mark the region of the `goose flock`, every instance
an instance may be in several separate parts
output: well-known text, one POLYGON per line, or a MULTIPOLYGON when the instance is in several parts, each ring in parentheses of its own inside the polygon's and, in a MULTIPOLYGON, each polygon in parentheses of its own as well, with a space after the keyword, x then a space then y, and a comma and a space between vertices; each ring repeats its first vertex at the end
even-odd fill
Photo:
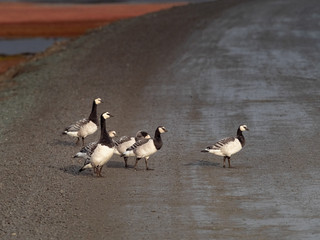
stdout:
MULTIPOLYGON (((92 142, 85 146, 84 139, 88 136, 95 133, 98 129, 99 123, 97 112, 97 106, 102 102, 101 98, 97 98, 93 101, 91 113, 88 118, 84 118, 67 127, 62 133, 77 139, 76 145, 82 139, 82 148, 72 157, 77 158, 84 158, 84 165, 78 170, 81 172, 87 169, 93 169, 94 174, 100 177, 103 166, 109 161, 114 154, 118 155, 124 159, 124 167, 128 168, 128 157, 135 157, 135 162, 134 169, 137 170, 138 161, 144 158, 146 170, 154 170, 148 167, 148 161, 151 155, 152 155, 162 148, 163 143, 160 135, 168 131, 164 126, 158 126, 155 130, 153 139, 146 131, 139 130, 134 137, 127 136, 123 136, 116 140, 115 138, 117 135, 116 131, 107 131, 106 124, 106 120, 114 116, 107 112, 105 112, 100 115, 100 137, 98 141, 92 142)), ((230 162, 231 156, 240 151, 245 146, 245 139, 242 133, 250 129, 245 125, 240 125, 237 131, 237 135, 234 137, 230 137, 224 138, 200 151, 203 152, 208 152, 219 156, 223 156, 223 166, 225 169, 225 162, 227 158, 229 168, 231 168, 231 164, 230 162)))
POLYGON ((76 138, 77 138, 77 145, 82 138, 82 148, 72 157, 77 158, 84 158, 84 165, 78 170, 81 172, 87 169, 93 169, 94 174, 100 177, 103 166, 109 161, 114 154, 118 155, 124 158, 125 168, 127 168, 128 164, 127 162, 129 157, 136 157, 135 171, 137 168, 137 163, 141 158, 145 158, 146 166, 146 170, 152 170, 148 166, 148 160, 151 155, 161 149, 162 145, 162 140, 160 134, 167 132, 166 128, 163 126, 156 127, 155 136, 153 139, 146 131, 141 130, 136 133, 135 137, 123 136, 117 140, 113 140, 117 135, 116 131, 107 131, 106 124, 106 119, 113 117, 109 112, 105 112, 100 115, 100 137, 98 141, 92 142, 84 146, 84 138, 96 132, 98 128, 99 124, 97 113, 97 105, 103 102, 100 97, 93 101, 92 109, 89 118, 84 118, 65 128, 63 134, 76 138))

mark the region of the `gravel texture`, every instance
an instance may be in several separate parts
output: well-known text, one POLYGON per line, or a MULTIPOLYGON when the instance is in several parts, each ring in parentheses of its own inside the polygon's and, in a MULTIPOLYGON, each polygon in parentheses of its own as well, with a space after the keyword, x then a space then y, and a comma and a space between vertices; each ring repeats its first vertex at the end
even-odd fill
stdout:
MULTIPOLYGON (((193 4, 114 23, 77 39, 58 52, 26 65, 14 79, 15 85, 1 91, 0 147, 1 155, 0 180, 0 239, 7 239, 320 239, 320 231, 318 227, 320 211, 318 153, 319 139, 319 61, 319 18, 320 6, 317 0, 287 0, 254 1, 223 0, 210 3, 193 4), (163 125, 170 131, 163 135, 164 147, 148 160, 154 171, 145 171, 141 161, 137 172, 132 169, 133 159, 129 160, 130 168, 125 170, 122 158, 114 156, 102 170, 103 178, 94 177, 90 170, 78 173, 83 161, 71 158, 79 149, 70 138, 61 135, 62 130, 72 122, 89 115, 92 100, 100 96, 105 102, 98 106, 98 112, 108 111, 116 117, 107 120, 107 127, 117 131, 119 135, 133 135, 142 128, 152 134, 158 125, 163 125), (222 169, 222 158, 199 151, 223 137, 235 135, 237 126, 246 123, 251 131, 245 133, 247 144, 241 152, 231 158, 234 168, 222 169)), ((87 138, 86 143, 98 139, 98 133, 87 138)))

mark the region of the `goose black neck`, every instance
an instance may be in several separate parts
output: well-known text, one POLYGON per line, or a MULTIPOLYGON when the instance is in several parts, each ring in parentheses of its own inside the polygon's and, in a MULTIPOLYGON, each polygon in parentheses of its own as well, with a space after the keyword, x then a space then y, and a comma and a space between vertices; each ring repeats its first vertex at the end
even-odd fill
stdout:
POLYGON ((99 143, 103 145, 106 145, 110 147, 113 147, 114 144, 111 138, 106 130, 106 120, 101 114, 101 121, 100 119, 101 125, 101 130, 99 143))
POLYGON ((97 105, 94 100, 93 103, 91 113, 89 117, 89 120, 93 122, 98 125, 97 109, 97 105))
POLYGON ((157 128, 155 132, 154 139, 154 143, 157 150, 161 149, 161 148, 163 144, 161 137, 161 134, 158 128, 157 128))
POLYGON ((241 129, 240 131, 240 126, 237 131, 237 137, 240 142, 242 146, 242 148, 245 144, 245 139, 243 135, 241 129))

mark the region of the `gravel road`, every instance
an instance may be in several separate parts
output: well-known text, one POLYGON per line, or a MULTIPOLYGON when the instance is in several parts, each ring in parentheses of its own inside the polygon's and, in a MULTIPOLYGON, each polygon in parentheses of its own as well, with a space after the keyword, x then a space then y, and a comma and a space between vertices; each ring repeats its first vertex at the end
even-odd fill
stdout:
MULTIPOLYGON (((13 86, 0 90, 0 146, 1 156, 0 179, 0 239, 255 239, 320 239, 320 176, 319 172, 320 64, 320 5, 318 0, 269 0, 219 0, 211 3, 193 4, 114 23, 94 31, 71 42, 62 50, 52 55, 26 65, 13 80, 13 86), (108 111, 116 117, 107 120, 107 128, 118 131, 118 135, 133 135, 141 128, 153 135, 157 125, 163 125, 170 131, 163 135, 164 147, 148 160, 154 171, 145 171, 141 161, 137 172, 132 167, 135 160, 129 159, 130 168, 125 170, 122 158, 114 156, 102 171, 103 178, 94 177, 90 170, 78 173, 83 161, 71 158, 79 149, 70 138, 61 135, 62 130, 72 122, 89 115, 92 100, 99 96, 105 101, 98 106, 98 113, 108 111), (243 150, 231 158, 233 168, 222 168, 222 158, 199 152, 204 148, 222 138, 235 135, 239 124, 247 124, 251 131, 244 133, 247 144, 243 150)), ((85 139, 87 143, 100 137, 97 133, 85 139)))

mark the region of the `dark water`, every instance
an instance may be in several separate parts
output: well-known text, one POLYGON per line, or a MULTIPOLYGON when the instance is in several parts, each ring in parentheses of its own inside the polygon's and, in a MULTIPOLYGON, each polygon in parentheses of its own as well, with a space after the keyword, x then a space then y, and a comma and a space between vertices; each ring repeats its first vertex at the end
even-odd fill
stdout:
POLYGON ((30 53, 34 53, 41 52, 45 50, 56 42, 59 41, 63 40, 63 38, 44 38, 36 37, 38 38, 34 38, 12 39, 0 39, 0 54, 7 55, 12 55, 30 53))
MULTIPOLYGON (((55 42, 62 39, 52 38, 41 38, 37 37, 37 38, 9 39, 0 39, 0 54, 5 55, 12 55, 28 53, 34 53, 41 52, 45 50, 49 47, 55 42)), ((45 3, 60 3, 58 4, 64 3, 85 4, 92 3, 90 4, 101 3, 160 3, 181 2, 203 2, 206 0, 183 0, 179 1, 175 0, 167 0, 163 1, 159 0, 21 0, 23 1, 17 0, 0 0, 0 2, 22 2, 45 3)))

